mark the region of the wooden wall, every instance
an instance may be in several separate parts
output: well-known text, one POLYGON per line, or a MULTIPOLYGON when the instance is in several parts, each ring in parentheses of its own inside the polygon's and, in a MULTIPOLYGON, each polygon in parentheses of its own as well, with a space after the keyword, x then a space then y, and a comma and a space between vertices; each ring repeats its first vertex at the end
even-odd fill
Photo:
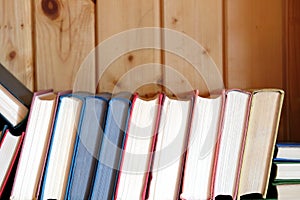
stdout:
POLYGON ((300 74, 300 11, 300 1, 296 0, 289 0, 285 1, 284 8, 285 14, 284 41, 285 48, 284 57, 284 67, 285 69, 283 74, 284 82, 284 89, 286 90, 285 113, 284 113, 286 118, 284 123, 286 127, 286 136, 283 140, 292 141, 300 141, 300 134, 298 130, 300 127, 300 80, 299 82, 300 74))
MULTIPOLYGON (((280 132, 279 140, 284 141, 300 140, 297 130, 299 128, 300 112, 298 79, 299 71, 299 34, 299 2, 295 0, 182 0, 175 1, 169 0, 137 0, 109 1, 99 0, 95 1, 87 0, 42 0, 30 1, 4 0, 0 2, 0 61, 24 83, 27 87, 33 91, 49 88, 56 90, 72 89, 82 64, 87 62, 86 58, 89 57, 89 70, 85 72, 85 79, 81 81, 82 88, 93 91, 106 91, 135 90, 146 96, 159 91, 163 91, 177 94, 191 88, 198 88, 203 95, 208 94, 209 90, 207 83, 189 60, 184 59, 178 55, 164 50, 170 45, 167 30, 173 30, 189 37, 203 46, 201 56, 210 56, 213 60, 217 71, 223 79, 226 87, 250 88, 273 87, 284 88, 286 92, 286 98, 280 132), (120 51, 120 47, 141 46, 151 38, 160 47, 156 49, 145 49, 129 51, 114 59, 105 71, 100 64, 106 60, 105 55, 109 52, 100 47, 100 51, 93 52, 95 47, 104 43, 118 34, 135 28, 160 27, 166 29, 146 37, 125 38, 121 44, 110 51, 120 51), (174 72, 182 76, 174 76, 174 72)), ((181 54, 189 56, 192 60, 197 58, 195 52, 185 50, 193 47, 183 39, 177 42, 182 44, 181 54)))

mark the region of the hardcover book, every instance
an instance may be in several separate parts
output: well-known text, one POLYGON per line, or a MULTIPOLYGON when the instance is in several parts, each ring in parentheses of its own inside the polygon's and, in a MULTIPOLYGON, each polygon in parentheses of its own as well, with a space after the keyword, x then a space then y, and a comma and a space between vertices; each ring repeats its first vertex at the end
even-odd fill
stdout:
POLYGON ((69 171, 70 171, 75 142, 76 142, 77 133, 78 129, 80 129, 82 113, 85 107, 84 102, 84 98, 87 94, 68 94, 60 97, 59 100, 58 109, 55 118, 54 126, 50 143, 49 150, 45 167, 45 171, 43 176, 43 180, 41 188, 41 194, 39 198, 44 199, 64 199, 66 190, 68 183, 69 171))
POLYGON ((49 141, 51 137, 51 133, 55 111, 56 108, 58 95, 51 90, 47 90, 34 93, 31 107, 24 141, 21 153, 15 178, 12 192, 11 199, 37 199, 38 191, 43 171, 44 164, 46 155, 48 149, 49 141))
POLYGON ((184 161, 185 152, 187 147, 186 145, 190 130, 190 125, 193 108, 193 104, 194 96, 189 95, 181 99, 172 99, 165 96, 162 107, 162 111, 155 148, 150 175, 147 187, 147 199, 178 199, 179 197, 184 161))
POLYGON ((69 175, 69 182, 66 194, 66 199, 88 199, 90 195, 90 191, 92 187, 92 183, 95 173, 98 160, 98 152, 102 143, 103 133, 107 110, 108 102, 110 98, 110 94, 105 93, 85 97, 85 108, 82 114, 81 124, 80 129, 78 132, 77 145, 76 143, 74 149, 72 166, 69 175))
POLYGON ((121 158, 122 148, 123 143, 130 109, 131 101, 131 93, 120 93, 113 96, 109 103, 103 139, 99 154, 97 169, 96 170, 94 183, 92 189, 91 199, 113 199, 119 168, 121 158))
POLYGON ((148 174, 150 167, 150 163, 154 146, 155 136, 158 130, 158 125, 160 117, 162 98, 162 94, 158 94, 154 99, 145 100, 141 98, 135 93, 132 103, 126 135, 124 143, 120 168, 114 199, 142 199, 146 187, 148 174))
POLYGON ((25 130, 26 126, 27 117, 29 112, 29 108, 31 104, 33 93, 28 89, 2 65, 0 63, 0 126, 1 124, 0 130, 2 130, 4 125, 7 125, 11 132, 16 133, 14 134, 19 134, 25 130))
POLYGON ((222 112, 224 104, 224 93, 214 95, 205 98, 197 95, 195 101, 193 111, 193 115, 191 124, 191 128, 187 150, 182 188, 182 192, 180 196, 181 199, 210 199, 210 188, 212 180, 213 167, 214 165, 215 153, 218 135, 221 127, 219 125, 221 122, 222 112))
POLYGON ((261 90, 252 90, 252 98, 246 139, 241 171, 239 187, 239 196, 248 195, 260 195, 261 198, 266 198, 267 191, 269 183, 272 159, 276 141, 284 93, 282 90, 274 89, 265 89, 261 90))
POLYGON ((13 135, 8 129, 4 134, 4 135, 0 143, 0 199, 4 199, 9 198, 9 197, 11 190, 11 186, 7 183, 13 178, 14 174, 13 174, 15 167, 14 167, 17 163, 17 158, 20 151, 21 146, 23 138, 24 138, 24 132, 20 135, 13 135))
POLYGON ((225 92, 225 104, 222 119, 221 127, 221 131, 219 135, 218 142, 216 149, 216 153, 213 173, 213 177, 211 188, 212 198, 221 197, 230 197, 235 200, 237 196, 240 173, 242 161, 247 130, 251 99, 251 93, 241 90, 232 89, 225 92))

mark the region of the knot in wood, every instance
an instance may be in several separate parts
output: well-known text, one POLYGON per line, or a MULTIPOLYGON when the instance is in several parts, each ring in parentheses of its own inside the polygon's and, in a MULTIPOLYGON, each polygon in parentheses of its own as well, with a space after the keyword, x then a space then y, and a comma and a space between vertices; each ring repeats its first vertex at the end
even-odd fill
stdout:
POLYGON ((58 18, 60 9, 58 0, 42 0, 41 4, 42 8, 43 11, 46 16, 52 20, 54 20, 58 18))

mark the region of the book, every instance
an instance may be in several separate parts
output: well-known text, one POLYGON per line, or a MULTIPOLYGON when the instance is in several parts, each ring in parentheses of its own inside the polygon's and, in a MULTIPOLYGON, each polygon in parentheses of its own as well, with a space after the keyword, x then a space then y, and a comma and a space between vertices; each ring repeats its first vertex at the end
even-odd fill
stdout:
POLYGON ((44 199, 64 199, 67 186, 68 182, 69 173, 71 165, 74 148, 75 143, 78 129, 80 129, 81 115, 84 109, 84 98, 87 94, 74 93, 70 94, 62 95, 59 99, 58 109, 55 117, 54 126, 49 147, 49 151, 47 157, 40 194, 39 198, 44 199))
POLYGON ((20 151, 21 146, 23 138, 24 138, 24 132, 20 135, 13 135, 8 129, 4 134, 0 144, 0 198, 2 199, 8 198, 3 196, 5 195, 5 196, 10 194, 10 189, 12 188, 7 188, 8 186, 8 181, 14 177, 13 171, 14 165, 16 165, 18 159, 17 158, 20 151))
POLYGON ((147 178, 150 167, 150 163, 154 146, 155 137, 157 133, 160 116, 162 99, 163 95, 159 94, 152 99, 143 99, 138 96, 138 94, 135 94, 132 101, 132 107, 130 112, 129 121, 124 142, 121 162, 120 167, 120 171, 118 175, 118 180, 116 186, 115 199, 142 199, 145 191, 147 178))
POLYGON ((211 194, 210 195, 211 177, 212 177, 215 153, 218 135, 220 131, 220 125, 222 114, 222 109, 224 105, 224 94, 216 95, 204 98, 197 95, 195 101, 193 111, 193 115, 191 123, 191 128, 187 150, 184 172, 182 187, 182 192, 180 196, 181 199, 209 199, 211 194))
POLYGON ((0 112, 7 121, 10 124, 14 127, 24 120, 28 113, 28 111, 29 109, 24 105, 12 94, 2 85, 0 83, 0 112))
POLYGON ((289 200, 290 199, 299 199, 300 193, 300 180, 290 180, 288 181, 281 181, 275 182, 274 181, 273 186, 275 186, 277 193, 277 199, 289 200))
POLYGON ((113 199, 116 182, 120 165, 122 145, 123 143, 129 114, 130 110, 131 100, 131 93, 122 92, 113 96, 109 102, 103 140, 102 141, 101 148, 99 148, 99 154, 97 167, 90 197, 91 200, 104 199, 113 199))
POLYGON ((33 93, 14 76, 0 63, 0 126, 1 124, 0 130, 3 130, 3 125, 7 125, 11 132, 16 132, 14 133, 19 134, 25 130, 26 126, 26 120, 29 112, 29 108, 31 104, 33 93))
POLYGON ((300 161, 300 143, 277 143, 276 146, 276 154, 274 160, 275 161, 300 161))
POLYGON ((90 195, 90 192, 92 185, 93 178, 95 174, 97 164, 98 152, 102 141, 107 109, 108 102, 111 95, 107 93, 103 93, 85 97, 85 108, 82 114, 82 117, 80 129, 78 132, 78 137, 77 142, 74 149, 72 165, 71 169, 69 173, 69 182, 66 194, 66 199, 88 199, 90 195))
POLYGON ((13 191, 12 189, 11 199, 36 199, 42 175, 44 164, 52 129, 54 114, 56 108, 58 95, 51 90, 46 90, 44 91, 35 92, 33 97, 29 115, 28 122, 25 135, 22 149, 14 182, 13 191))
POLYGON ((269 183, 273 154, 275 147, 280 117, 284 94, 283 90, 275 89, 265 89, 261 90, 252 90, 252 97, 250 114, 244 153, 242 164, 238 194, 239 196, 250 195, 261 195, 261 198, 266 198, 267 191, 269 183))
POLYGON ((161 117, 159 125, 159 131, 157 137, 150 175, 148 184, 147 199, 179 199, 179 195, 185 154, 187 141, 190 129, 190 125, 193 107, 193 97, 190 95, 183 99, 172 99, 166 96, 164 98, 161 117))
POLYGON ((284 161, 286 162, 274 162, 276 170, 275 179, 275 181, 283 180, 287 181, 288 180, 299 180, 300 182, 300 162, 284 161))
POLYGON ((219 135, 218 141, 216 149, 216 154, 213 172, 212 183, 211 188, 212 198, 228 196, 236 200, 238 187, 241 164, 243 154, 247 128, 248 122, 248 117, 250 109, 251 95, 250 93, 242 90, 231 89, 225 91, 225 104, 222 118, 221 131, 219 135))

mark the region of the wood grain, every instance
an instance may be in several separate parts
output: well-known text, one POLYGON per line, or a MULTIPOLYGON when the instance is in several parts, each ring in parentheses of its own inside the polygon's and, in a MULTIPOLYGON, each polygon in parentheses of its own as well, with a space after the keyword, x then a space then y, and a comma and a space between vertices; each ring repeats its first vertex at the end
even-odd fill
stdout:
MULTIPOLYGON (((35 56, 36 62, 36 76, 37 88, 38 90, 52 88, 55 90, 60 90, 73 89, 73 84, 75 83, 76 77, 81 65, 95 45, 95 4, 90 0, 39 0, 34 1, 35 9, 35 36, 36 52, 35 56)), ((83 80, 80 80, 79 89, 88 91, 95 92, 95 69, 94 65, 95 59, 94 57, 89 57, 89 64, 93 66, 89 68, 89 71, 81 72, 79 73, 85 73, 83 80)))
POLYGON ((227 72, 226 83, 229 88, 235 87, 242 88, 253 88, 276 87, 282 88, 282 5, 282 0, 253 0, 249 1, 245 0, 226 0, 226 27, 225 31, 226 39, 226 64, 225 68, 227 72))
POLYGON ((119 38, 116 34, 122 35, 122 32, 138 28, 149 27, 160 27, 160 7, 159 0, 147 1, 149 0, 129 0, 119 1, 113 0, 111 1, 101 0, 96 1, 97 15, 97 44, 102 45, 105 40, 110 38, 109 42, 113 43, 111 47, 117 51, 121 48, 126 50, 128 47, 128 51, 123 55, 117 55, 110 65, 99 67, 104 61, 107 52, 106 49, 100 48, 97 58, 97 64, 98 68, 97 77, 99 81, 98 91, 116 92, 121 91, 136 91, 143 95, 154 93, 161 91, 161 82, 162 70, 158 67, 152 67, 150 63, 160 63, 161 50, 147 49, 143 49, 132 51, 131 52, 130 47, 135 46, 141 46, 146 41, 152 38, 155 43, 160 42, 160 35, 155 34, 148 37, 141 35, 136 35, 136 37, 126 37, 118 43, 113 42, 115 38, 119 38), (146 70, 140 70, 144 64, 146 70), (106 69, 104 73, 104 68, 106 69))
POLYGON ((0 55, 0 62, 16 76, 28 89, 33 90, 34 85, 34 81, 33 76, 34 70, 32 40, 32 20, 31 16, 32 14, 31 1, 6 0, 0 1, 0 44, 1 48, 0 55))
MULTIPOLYGON (((283 16, 282 0, 267 0, 263 1, 259 0, 253 0, 249 1, 245 0, 226 0, 225 3, 225 58, 225 80, 227 88, 240 88, 244 89, 249 88, 283 88, 283 16)), ((278 138, 282 141, 286 134, 284 126, 283 122, 280 127, 278 138)))
POLYGON ((286 47, 285 62, 285 74, 284 81, 285 79, 286 101, 285 99, 286 107, 286 114, 287 130, 285 137, 282 139, 285 141, 289 141, 300 142, 300 135, 298 130, 300 129, 300 86, 299 82, 300 72, 300 58, 299 54, 300 50, 300 12, 299 14, 300 6, 300 1, 296 0, 286 0, 285 3, 286 18, 285 25, 285 43, 286 47))
MULTIPOLYGON (((191 89, 199 89, 201 94, 208 94, 208 90, 211 84, 212 78, 218 78, 222 79, 223 63, 223 36, 222 32, 223 26, 223 1, 215 0, 185 0, 173 1, 163 0, 163 27, 177 31, 190 37, 197 43, 203 47, 203 51, 198 54, 193 55, 195 48, 187 43, 184 38, 184 36, 175 40, 181 40, 182 44, 177 49, 180 54, 187 56, 181 57, 169 52, 165 52, 164 60, 164 64, 175 70, 172 73, 169 69, 164 72, 164 81, 165 85, 177 93, 186 92, 191 89), (217 68, 219 75, 211 74, 207 77, 202 69, 197 71, 198 68, 192 63, 187 60, 187 57, 196 58, 201 56, 206 57, 210 56, 213 61, 205 68, 217 68), (203 82, 205 77, 209 82, 203 82), (176 77, 174 73, 180 75, 176 77)), ((166 42, 169 38, 169 36, 165 34, 163 39, 165 48, 168 49, 167 45, 171 45, 175 41, 166 42)))

